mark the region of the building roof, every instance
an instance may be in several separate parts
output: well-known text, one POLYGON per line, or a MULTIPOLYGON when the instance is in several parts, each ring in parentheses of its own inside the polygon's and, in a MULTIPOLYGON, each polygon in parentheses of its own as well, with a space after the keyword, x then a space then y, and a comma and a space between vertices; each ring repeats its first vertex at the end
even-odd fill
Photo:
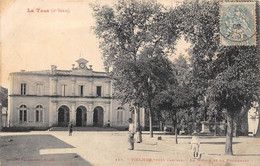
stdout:
POLYGON ((14 72, 10 74, 27 75, 49 75, 66 76, 98 76, 96 77, 102 76, 106 76, 107 78, 108 74, 109 73, 103 72, 90 71, 92 72, 87 71, 84 71, 80 70, 82 71, 72 70, 56 70, 56 73, 54 74, 51 73, 51 70, 43 70, 39 71, 28 71, 14 72))
MULTIPOLYGON (((106 72, 97 72, 92 70, 92 65, 90 65, 90 68, 85 67, 87 68, 74 67, 74 64, 72 70, 58 70, 56 66, 54 65, 52 65, 51 68, 51 70, 30 71, 21 70, 20 72, 14 72, 9 75, 41 75, 58 76, 73 76, 90 77, 109 77, 108 73, 106 72)), ((75 62, 78 62, 79 64, 82 63, 88 63, 88 61, 83 58, 81 58, 75 62)))

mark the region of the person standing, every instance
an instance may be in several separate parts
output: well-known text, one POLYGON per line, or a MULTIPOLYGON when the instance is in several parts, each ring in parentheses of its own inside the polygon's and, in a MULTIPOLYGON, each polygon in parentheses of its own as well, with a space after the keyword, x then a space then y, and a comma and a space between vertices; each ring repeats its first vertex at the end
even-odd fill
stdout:
POLYGON ((129 118, 128 123, 129 121, 129 129, 128 136, 128 140, 130 144, 130 148, 127 149, 131 150, 134 150, 134 139, 135 129, 134 125, 132 121, 132 118, 129 118))
POLYGON ((193 136, 191 142, 191 147, 193 154, 193 159, 198 158, 199 158, 199 154, 200 140, 197 132, 195 131, 194 130, 193 136))
POLYGON ((72 136, 72 130, 73 132, 72 126, 73 128, 72 123, 69 123, 68 127, 69 135, 70 136, 72 136))
POLYGON ((164 135, 166 135, 167 131, 167 127, 165 123, 164 130, 164 135))
POLYGON ((137 134, 137 143, 141 143, 142 141, 142 128, 140 124, 137 124, 137 130, 136 128, 137 134))
POLYGON ((107 126, 110 127, 110 120, 108 120, 107 126))

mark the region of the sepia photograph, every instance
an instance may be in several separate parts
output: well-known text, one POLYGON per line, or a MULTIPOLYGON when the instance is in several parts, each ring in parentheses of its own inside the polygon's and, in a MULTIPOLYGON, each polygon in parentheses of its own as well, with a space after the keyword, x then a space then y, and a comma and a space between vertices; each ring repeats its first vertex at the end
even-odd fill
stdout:
POLYGON ((0 0, 0 166, 129 166, 245 166, 259 166, 260 160, 260 0, 254 0, 0 0))

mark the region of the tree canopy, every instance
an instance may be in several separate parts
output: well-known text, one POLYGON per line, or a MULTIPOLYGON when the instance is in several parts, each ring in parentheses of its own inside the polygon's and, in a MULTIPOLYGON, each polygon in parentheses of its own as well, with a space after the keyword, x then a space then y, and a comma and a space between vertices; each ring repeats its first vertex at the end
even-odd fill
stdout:
MULTIPOLYGON (((166 8, 162 5, 153 1, 120 0, 113 6, 92 5, 96 22, 94 29, 96 34, 100 40, 100 47, 104 60, 105 65, 112 68, 111 75, 114 79, 115 89, 119 92, 116 97, 120 97, 124 103, 132 103, 138 106, 145 107, 149 112, 151 137, 152 135, 152 118, 154 111, 152 111, 152 104, 156 104, 165 110, 169 110, 176 113, 176 111, 193 104, 194 106, 190 111, 202 110, 206 116, 205 110, 216 108, 221 113, 224 109, 227 117, 228 125, 228 130, 226 138, 226 143, 225 154, 232 154, 232 147, 233 121, 236 115, 242 114, 242 108, 249 107, 253 101, 259 101, 259 57, 259 46, 224 46, 220 44, 220 21, 219 5, 218 1, 185 1, 176 7, 166 8), (167 58, 167 55, 173 54, 176 43, 181 36, 184 36, 185 40, 191 43, 191 47, 189 53, 190 59, 188 64, 183 58, 175 59, 175 65, 172 66, 167 58)), ((259 12, 256 17, 259 19, 259 12)), ((259 29, 259 20, 257 26, 259 29)))
POLYGON ((151 137, 153 136, 152 125, 152 119, 153 113, 151 103, 156 94, 166 87, 171 70, 170 62, 166 57, 169 53, 174 51, 174 47, 178 36, 177 28, 174 24, 170 24, 173 20, 169 19, 169 14, 162 4, 151 1, 119 0, 113 7, 94 4, 92 6, 94 13, 93 15, 96 21, 96 26, 94 27, 95 33, 100 40, 100 47, 104 60, 105 66, 112 68, 111 75, 113 77, 115 90, 117 91, 116 96, 122 99, 123 103, 131 103, 139 107, 141 106, 146 108, 149 112, 150 126, 150 131, 151 137))
POLYGON ((219 29, 220 25, 219 20, 219 6, 218 2, 203 1, 199 3, 187 2, 177 8, 178 12, 182 12, 183 17, 181 19, 183 22, 182 30, 186 39, 192 43, 192 47, 191 52, 192 60, 193 74, 197 81, 194 81, 203 96, 205 96, 208 102, 215 103, 223 109, 227 110, 228 124, 228 131, 226 143, 226 154, 232 154, 232 136, 233 132, 232 129, 234 116, 238 114, 242 109, 243 106, 251 105, 253 101, 258 100, 259 86, 259 64, 257 56, 259 47, 253 46, 222 46, 219 42, 219 29))

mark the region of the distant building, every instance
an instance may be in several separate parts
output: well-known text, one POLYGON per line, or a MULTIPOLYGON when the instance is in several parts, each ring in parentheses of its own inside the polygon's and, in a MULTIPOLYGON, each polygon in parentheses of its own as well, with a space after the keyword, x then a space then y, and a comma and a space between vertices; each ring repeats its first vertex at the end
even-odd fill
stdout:
MULTIPOLYGON (((55 65, 51 65, 51 70, 37 71, 24 71, 11 73, 9 78, 10 82, 8 106, 8 120, 10 127, 39 127, 68 126, 70 121, 76 126, 107 126, 109 123, 111 127, 127 127, 128 125, 127 119, 133 116, 129 110, 129 105, 121 105, 119 101, 112 98, 113 90, 112 79, 108 76, 108 71, 104 72, 94 72, 91 65, 87 66, 88 61, 82 58, 77 61, 78 65, 76 68, 73 64, 72 70, 58 70, 55 65)), ((141 125, 144 125, 144 111, 141 111, 141 125)))
POLYGON ((7 107, 2 107, 2 115, 1 113, 2 118, 2 122, 0 123, 2 123, 2 127, 7 127, 7 118, 8 116, 7 111, 7 107))

